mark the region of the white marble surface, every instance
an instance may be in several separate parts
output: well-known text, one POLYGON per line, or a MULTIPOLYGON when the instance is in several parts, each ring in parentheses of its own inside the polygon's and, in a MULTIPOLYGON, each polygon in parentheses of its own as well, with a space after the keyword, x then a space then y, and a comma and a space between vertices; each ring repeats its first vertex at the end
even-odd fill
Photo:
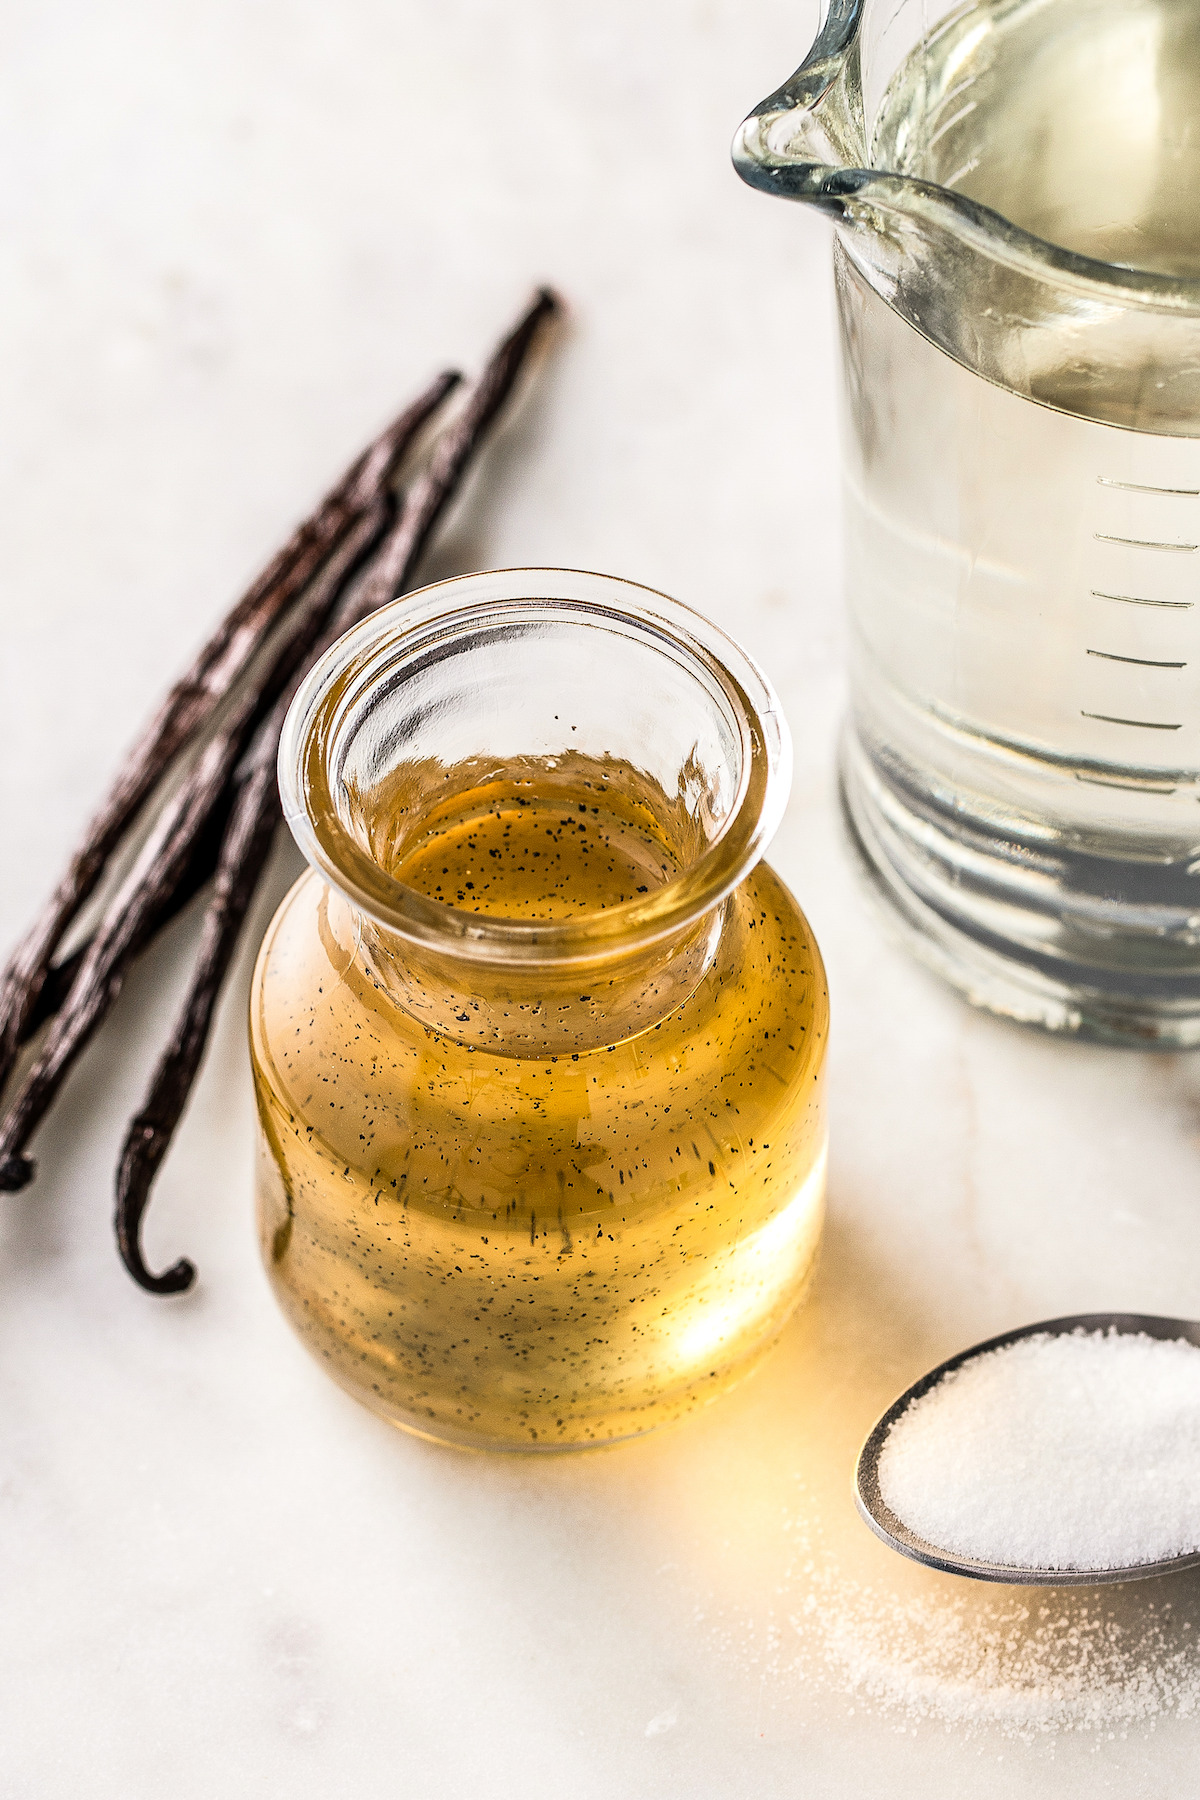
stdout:
MULTIPOLYGON (((810 20, 785 0, 575 0, 150 5, 150 0, 11 0, 0 68, 0 414, 3 418, 0 934, 22 927, 149 703, 299 511, 395 403, 444 360, 476 358, 535 278, 553 278, 573 303, 571 337, 437 553, 438 568, 531 561, 599 567, 661 586, 726 621, 763 658, 781 688, 798 743, 795 795, 773 857, 810 912, 829 964, 834 1012, 832 1214, 816 1298, 757 1377, 689 1425, 608 1453, 538 1462, 461 1456, 390 1432, 328 1384, 276 1316, 252 1245, 244 955, 148 1229, 152 1260, 192 1252, 203 1274, 193 1297, 164 1304, 131 1287, 110 1244, 111 1164, 185 971, 194 918, 148 959, 39 1140, 40 1180, 0 1211, 0 1794, 134 1800, 234 1794, 546 1800, 1179 1795, 1193 1788, 1200 1719, 1177 1715, 1200 1695, 1200 1583, 1047 1600, 960 1586, 895 1560, 856 1521, 848 1494, 853 1453, 879 1407, 918 1370, 967 1341, 1028 1318, 1109 1305, 1189 1313, 1200 1307, 1200 1063, 1061 1046, 972 1015, 891 949, 861 905, 836 825, 830 763, 841 702, 829 249, 824 226, 738 186, 725 147, 741 114, 800 59, 810 20), (1139 1718, 1160 1683, 1176 1709, 1139 1718)), ((296 866, 282 851, 256 935, 296 866)))

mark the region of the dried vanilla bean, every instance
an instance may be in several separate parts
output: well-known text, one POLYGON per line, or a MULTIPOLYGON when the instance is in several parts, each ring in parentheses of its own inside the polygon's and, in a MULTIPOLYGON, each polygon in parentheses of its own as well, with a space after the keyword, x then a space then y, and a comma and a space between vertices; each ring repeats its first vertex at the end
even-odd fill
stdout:
MULTIPOLYGON (((140 1231, 155 1177, 186 1104, 202 1058, 220 989, 270 849, 280 812, 275 766, 283 722, 300 674, 259 729, 239 772, 240 783, 220 857, 216 886, 205 916, 202 941, 190 988, 144 1104, 131 1123, 119 1165, 115 1222, 119 1249, 127 1270, 148 1292, 173 1293, 186 1289, 194 1278, 194 1265, 184 1257, 159 1276, 147 1269, 140 1246, 140 1231)), ((539 335, 562 305, 551 291, 542 289, 512 332, 499 344, 459 415, 437 440, 428 471, 414 483, 396 522, 372 560, 366 577, 348 594, 308 661, 310 665, 342 632, 408 587, 432 532, 514 386, 539 335)))
POLYGON ((296 532, 215 631, 184 676, 176 683, 132 751, 45 908, 12 956, 0 980, 0 1092, 6 1082, 39 1000, 56 950, 140 810, 176 756, 197 737, 291 607, 356 520, 386 488, 396 466, 459 379, 455 371, 443 374, 372 443, 296 532))
POLYGON ((155 1173, 168 1148, 202 1058, 216 1002, 272 845, 280 816, 274 757, 261 757, 238 790, 238 799, 223 843, 214 888, 205 911, 201 941, 188 995, 143 1105, 129 1125, 117 1173, 115 1226, 120 1257, 135 1281, 148 1292, 168 1294, 185 1291, 195 1279, 195 1265, 182 1257, 161 1274, 151 1273, 144 1261, 139 1234, 155 1173))
POLYGON ((166 807, 87 949, 67 1000, 56 1019, 43 1048, 9 1108, 0 1137, 0 1191, 17 1191, 32 1178, 33 1167, 22 1148, 52 1101, 69 1067, 119 994, 143 922, 178 882, 190 853, 192 839, 202 827, 209 795, 220 792, 228 775, 223 738, 207 746, 187 784, 166 807))
MULTIPOLYGON (((228 818, 228 805, 214 811, 209 827, 198 841, 189 867, 156 916, 147 922, 147 930, 133 952, 137 957, 178 915, 214 877, 222 835, 228 818)), ((31 1040, 65 1003, 90 943, 90 938, 61 960, 52 963, 46 975, 34 1009, 26 1021, 22 1042, 31 1040)), ((227 793, 227 801, 232 803, 232 793, 227 793)))
POLYGON ((264 694, 272 699, 294 671, 339 594, 380 540, 391 514, 390 500, 380 497, 352 526, 301 603, 300 620, 308 628, 293 630, 241 694, 181 785, 165 805, 151 833, 86 949, 77 975, 39 1053, 0 1121, 0 1191, 18 1191, 31 1180, 35 1166, 24 1152, 30 1136, 53 1101, 68 1070, 118 996, 133 960, 186 874, 199 842, 223 800, 232 774, 260 710, 264 694))
POLYGON ((561 314, 562 302, 550 288, 541 288, 513 330, 498 346, 472 390, 459 416, 442 432, 434 447, 428 469, 413 485, 410 501, 372 564, 371 572, 356 595, 357 606, 341 627, 345 629, 404 590, 442 514, 452 498, 479 443, 515 385, 529 351, 550 321, 561 314))

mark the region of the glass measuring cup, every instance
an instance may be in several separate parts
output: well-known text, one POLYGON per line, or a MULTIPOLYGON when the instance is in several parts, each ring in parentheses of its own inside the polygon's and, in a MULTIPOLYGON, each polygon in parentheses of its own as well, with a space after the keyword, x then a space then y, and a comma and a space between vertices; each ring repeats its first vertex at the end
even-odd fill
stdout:
POLYGON ((733 160, 751 186, 831 213, 842 342, 851 704, 840 760, 844 808, 866 869, 917 953, 977 1003, 1066 1033, 1173 1047, 1200 1044, 1200 133, 1200 14, 1191 0, 995 0, 952 6, 921 0, 830 0, 806 63, 740 127, 733 160))

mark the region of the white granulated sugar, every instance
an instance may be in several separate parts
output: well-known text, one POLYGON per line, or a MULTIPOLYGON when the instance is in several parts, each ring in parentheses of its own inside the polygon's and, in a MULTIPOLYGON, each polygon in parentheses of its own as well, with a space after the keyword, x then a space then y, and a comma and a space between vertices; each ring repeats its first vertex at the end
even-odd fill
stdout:
POLYGON ((901 1415, 886 1438, 878 1463, 879 1492, 893 1513, 926 1541, 956 1555, 1015 1567, 1098 1571, 1155 1562, 1200 1549, 1200 1349, 1184 1341, 1163 1341, 1140 1335, 1081 1331, 1067 1335, 1037 1334, 971 1359, 940 1381, 901 1415))
POLYGON ((850 1510, 841 1487, 812 1487, 798 1474, 772 1557, 772 1583, 731 1606, 710 1590, 696 1594, 695 1621, 728 1672, 736 1668, 753 1681, 766 1704, 788 1717, 840 1695, 843 1704, 890 1718, 901 1731, 944 1729, 969 1739, 1035 1741, 1084 1734, 1098 1744, 1200 1715, 1200 1585, 1185 1575, 1099 1588, 1007 1589, 939 1574, 881 1550, 850 1510))
POLYGON ((810 1594, 791 1618, 801 1650, 796 1663, 884 1712, 972 1732, 989 1730, 1027 1741, 1041 1736, 1083 1732, 1108 1737, 1156 1726, 1161 1720, 1195 1716, 1200 1700, 1200 1666, 1193 1622, 1154 1596, 1142 1595, 1131 1608, 1087 1590, 1047 1591, 1045 1599, 997 1599, 991 1589, 983 1594, 900 1596, 841 1577, 836 1595, 810 1594), (815 1670, 805 1648, 821 1658, 815 1670))

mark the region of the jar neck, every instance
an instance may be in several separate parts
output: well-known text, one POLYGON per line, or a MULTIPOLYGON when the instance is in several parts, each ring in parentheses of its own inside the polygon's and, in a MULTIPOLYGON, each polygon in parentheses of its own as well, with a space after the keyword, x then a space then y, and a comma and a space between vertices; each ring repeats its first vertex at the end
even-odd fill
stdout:
POLYGON ((732 897, 677 934, 625 954, 589 962, 520 966, 468 961, 402 939, 363 914, 354 915, 341 896, 334 897, 347 914, 342 932, 355 946, 355 961, 380 995, 424 1027, 467 1048, 493 1055, 535 1059, 579 1054, 604 1048, 653 1028, 693 995, 718 957, 732 906, 732 897))
POLYGON ((340 896, 358 965, 380 994, 430 1029, 467 1046, 528 1058, 591 1051, 652 1028, 693 994, 717 956, 730 897, 758 861, 783 810, 790 767, 789 740, 771 687, 753 661, 715 626, 666 597, 594 573, 517 569, 461 578, 381 609, 335 645, 310 672, 291 706, 281 739, 279 771, 285 816, 304 854, 340 896))

